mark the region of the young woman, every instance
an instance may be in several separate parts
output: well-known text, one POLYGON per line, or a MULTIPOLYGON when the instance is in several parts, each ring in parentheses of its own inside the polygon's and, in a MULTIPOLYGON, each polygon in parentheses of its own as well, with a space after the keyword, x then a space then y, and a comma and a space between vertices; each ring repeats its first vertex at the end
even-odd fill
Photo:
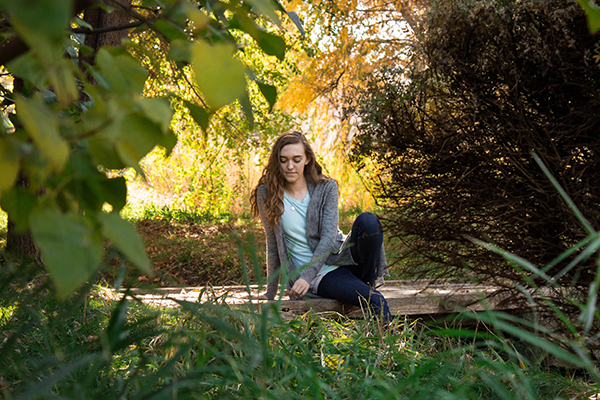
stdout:
MULTIPOLYGON (((260 215, 266 235, 267 249, 267 275, 274 276, 281 267, 287 268, 288 275, 295 277, 288 282, 288 293, 293 298, 313 294, 359 306, 362 302, 367 301, 373 313, 389 321, 391 317, 386 300, 374 287, 377 278, 389 275, 384 252, 382 227, 377 217, 370 213, 363 213, 358 216, 349 235, 345 235, 338 229, 338 189, 336 181, 324 175, 311 147, 304 135, 299 132, 289 132, 280 136, 272 147, 268 162, 251 197, 251 204, 254 215, 260 215)), ((279 278, 270 281, 262 298, 273 299, 277 291, 279 278)))

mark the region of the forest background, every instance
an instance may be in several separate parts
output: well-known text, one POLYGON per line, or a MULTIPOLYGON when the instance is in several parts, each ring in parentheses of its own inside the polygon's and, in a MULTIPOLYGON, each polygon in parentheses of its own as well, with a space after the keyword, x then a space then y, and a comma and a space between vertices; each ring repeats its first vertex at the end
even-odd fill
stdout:
MULTIPOLYGON (((571 191, 594 162, 595 142, 566 143, 568 163, 562 170, 544 153, 536 164, 526 145, 517 146, 509 156, 492 153, 503 137, 488 129, 491 150, 465 128, 476 114, 477 129, 501 126, 480 111, 520 92, 506 80, 515 75, 511 57, 496 64, 488 40, 503 50, 501 39, 534 38, 518 43, 523 54, 542 54, 541 62, 555 61, 544 46, 526 48, 551 31, 559 49, 580 47, 572 42, 584 37, 581 76, 593 100, 598 62, 595 38, 588 33, 583 11, 573 2, 352 2, 273 2, 107 1, 97 9, 91 1, 18 3, 2 0, 3 125, 0 186, 7 251, 2 254, 4 376, 0 382, 6 396, 94 395, 105 392, 132 397, 202 396, 202 391, 238 397, 277 396, 283 392, 316 398, 355 395, 386 397, 411 396, 531 398, 594 393, 598 377, 593 356, 597 346, 598 234, 577 208, 592 212, 596 193, 590 185, 571 191), (339 181, 343 228, 360 210, 377 210, 387 222, 393 277, 401 276, 403 263, 428 275, 480 280, 502 266, 497 282, 518 291, 535 290, 530 307, 540 306, 558 322, 552 327, 502 314, 464 315, 488 327, 480 334, 457 325, 433 330, 406 320, 397 323, 399 335, 387 335, 378 324, 343 321, 326 322, 308 314, 288 325, 269 313, 250 315, 223 307, 183 305, 183 311, 163 314, 123 300, 117 303, 102 296, 104 286, 247 283, 248 272, 261 283, 260 227, 249 219, 247 202, 274 137, 289 129, 301 129, 313 142, 325 171, 339 181), (430 182, 450 182, 463 199, 476 198, 477 191, 460 185, 472 171, 457 169, 471 149, 491 157, 491 176, 510 170, 504 181, 521 183, 507 166, 514 160, 525 160, 517 169, 540 168, 537 175, 554 194, 541 201, 542 208, 571 214, 559 236, 552 226, 550 238, 518 224, 524 238, 541 237, 543 248, 495 229, 506 213, 492 214, 506 205, 488 205, 482 218, 477 203, 461 202, 453 213, 437 195, 446 191, 430 182), (436 226, 453 227, 457 209, 467 225, 487 232, 509 252, 461 233, 459 241, 436 226), (89 18, 92 9, 105 16, 125 15, 112 23, 123 35, 109 48, 88 42, 110 24, 89 18), (463 46, 474 38, 472 21, 482 21, 481 52, 463 46), (468 92, 460 83, 474 83, 483 69, 484 92, 468 92), (486 67, 509 65, 507 77, 486 67), (145 238, 144 243, 127 220, 132 221, 145 238), (464 257, 483 253, 474 264, 464 257), (566 372, 557 366, 556 359, 567 363, 566 372), (448 61, 465 68, 443 68, 448 61), (523 243, 533 251, 519 254, 523 243), (406 216, 426 216, 403 223, 406 216), (575 201, 560 191, 563 184, 575 201), (533 256, 533 264, 518 255, 533 256)), ((540 92, 526 93, 523 117, 542 116, 547 84, 540 92)), ((595 130, 596 114, 582 110, 569 89, 561 111, 574 109, 588 118, 580 129, 595 130)), ((598 9, 582 0, 591 31, 598 29, 598 9)), ((531 218, 530 208, 515 217, 531 218)))

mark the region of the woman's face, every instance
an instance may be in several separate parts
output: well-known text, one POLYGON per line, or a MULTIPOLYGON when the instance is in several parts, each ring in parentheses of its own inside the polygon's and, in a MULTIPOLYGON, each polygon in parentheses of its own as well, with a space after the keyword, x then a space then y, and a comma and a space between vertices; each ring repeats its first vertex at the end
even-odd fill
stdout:
POLYGON ((289 144, 283 147, 280 152, 279 157, 281 171, 285 179, 287 184, 293 184, 304 178, 304 168, 310 161, 305 154, 304 145, 300 142, 295 144, 289 144))

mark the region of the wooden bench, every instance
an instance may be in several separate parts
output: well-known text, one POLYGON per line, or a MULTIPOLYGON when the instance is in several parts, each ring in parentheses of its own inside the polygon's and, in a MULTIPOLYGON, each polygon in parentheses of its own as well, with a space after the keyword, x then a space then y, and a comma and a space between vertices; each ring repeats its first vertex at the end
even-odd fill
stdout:
MULTIPOLYGON (((481 311, 487 308, 493 310, 508 310, 516 308, 508 300, 508 295, 495 286, 451 283, 432 283, 426 280, 397 280, 386 282, 384 286, 377 288, 387 300, 392 315, 433 315, 460 312, 464 310, 481 311)), ((178 305, 175 300, 225 303, 233 307, 249 307, 259 312, 265 305, 277 304, 283 319, 293 319, 304 314, 310 310, 320 313, 336 313, 353 317, 362 316, 363 312, 359 307, 344 304, 336 300, 320 298, 308 298, 304 300, 291 300, 285 295, 280 301, 250 300, 242 297, 249 292, 247 286, 217 286, 215 287, 176 287, 149 289, 129 289, 129 293, 149 305, 160 307, 174 307, 178 305)), ((258 287, 252 284, 249 291, 256 297, 258 287)), ((123 295, 123 291, 113 292, 113 296, 119 298, 123 295)))

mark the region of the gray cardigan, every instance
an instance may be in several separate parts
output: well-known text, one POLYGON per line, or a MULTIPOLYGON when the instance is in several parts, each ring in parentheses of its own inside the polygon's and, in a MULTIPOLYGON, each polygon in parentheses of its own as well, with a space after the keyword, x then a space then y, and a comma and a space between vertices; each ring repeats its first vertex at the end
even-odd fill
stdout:
MULTIPOLYGON (((310 198, 306 218, 306 230, 308 245, 314 254, 309 265, 299 277, 311 283, 324 264, 335 265, 357 265, 352 257, 347 241, 350 235, 344 235, 338 227, 339 214, 338 207, 338 188, 335 180, 331 179, 315 183, 307 181, 310 198)), ((282 265, 287 265, 287 271, 290 275, 296 268, 288 254, 287 244, 285 240, 282 225, 278 224, 274 230, 267 218, 264 203, 267 193, 266 185, 260 185, 257 190, 257 203, 266 236, 267 258, 267 278, 276 274, 282 265)), ((380 264, 378 268, 378 277, 389 275, 383 246, 381 250, 380 264)), ((270 299, 274 298, 277 291, 279 276, 268 283, 266 296, 270 299)), ((287 286, 289 290, 298 278, 288 281, 287 286)))

